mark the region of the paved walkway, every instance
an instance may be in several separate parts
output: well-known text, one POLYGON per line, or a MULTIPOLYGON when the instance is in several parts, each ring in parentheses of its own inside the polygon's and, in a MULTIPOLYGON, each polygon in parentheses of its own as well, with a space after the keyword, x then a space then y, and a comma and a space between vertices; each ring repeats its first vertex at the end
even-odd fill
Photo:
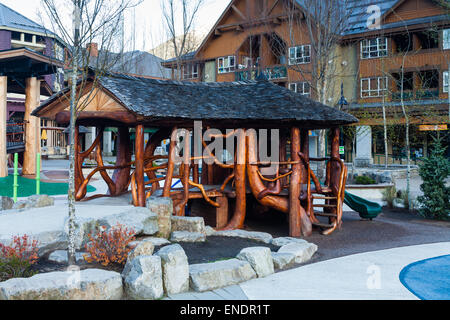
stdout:
POLYGON ((405 288, 399 280, 399 275, 402 269, 413 262, 450 253, 450 242, 438 243, 405 247, 362 253, 324 261, 307 265, 294 269, 274 274, 265 278, 255 279, 236 286, 203 293, 188 293, 172 296, 167 299, 202 300, 231 300, 235 299, 266 300, 417 300, 418 298, 405 288))

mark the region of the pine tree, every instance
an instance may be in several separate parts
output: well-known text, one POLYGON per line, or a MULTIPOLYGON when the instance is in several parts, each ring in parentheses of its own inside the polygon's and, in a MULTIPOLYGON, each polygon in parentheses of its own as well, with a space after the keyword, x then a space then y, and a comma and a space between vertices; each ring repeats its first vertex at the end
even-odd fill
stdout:
POLYGON ((424 216, 428 218, 443 220, 450 220, 450 187, 446 187, 446 180, 450 175, 450 161, 444 156, 446 148, 442 144, 442 140, 438 135, 437 139, 433 137, 434 142, 431 155, 425 159, 419 168, 419 173, 424 183, 420 187, 424 195, 417 198, 421 206, 420 213, 424 216))

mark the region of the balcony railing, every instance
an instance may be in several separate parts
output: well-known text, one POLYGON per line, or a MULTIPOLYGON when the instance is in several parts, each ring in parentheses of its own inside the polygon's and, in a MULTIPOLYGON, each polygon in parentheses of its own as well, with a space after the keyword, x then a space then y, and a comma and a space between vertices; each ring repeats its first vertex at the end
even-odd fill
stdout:
POLYGON ((272 66, 264 68, 252 68, 242 69, 235 72, 235 77, 236 81, 243 81, 254 80, 263 76, 269 80, 274 80, 283 79, 287 78, 287 67, 283 65, 275 65, 277 66, 272 66))
POLYGON ((23 123, 7 123, 6 128, 7 151, 9 153, 18 152, 22 151, 25 147, 25 124, 23 123))
MULTIPOLYGON (((403 100, 406 101, 412 100, 417 99, 415 100, 429 99, 438 98, 439 96, 439 89, 421 89, 423 90, 411 91, 407 91, 403 92, 403 100)), ((396 92, 392 93, 392 100, 395 101, 400 101, 402 97, 401 93, 399 92, 396 92)))

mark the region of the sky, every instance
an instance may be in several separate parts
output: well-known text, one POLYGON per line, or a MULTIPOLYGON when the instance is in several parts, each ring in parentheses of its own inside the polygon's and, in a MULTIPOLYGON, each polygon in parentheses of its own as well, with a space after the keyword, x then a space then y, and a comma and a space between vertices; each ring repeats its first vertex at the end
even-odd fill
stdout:
MULTIPOLYGON (((135 20, 135 35, 136 33, 135 49, 148 51, 167 40, 167 38, 164 33, 161 6, 161 0, 145 0, 134 10, 129 10, 125 16, 126 33, 130 36, 133 32, 133 25, 132 21, 135 20)), ((195 29, 197 34, 205 34, 211 29, 226 7, 231 0, 204 0, 205 2, 198 14, 198 17, 195 29)), ((41 23, 38 13, 41 7, 41 0, 0 0, 0 2, 36 22, 41 23)))

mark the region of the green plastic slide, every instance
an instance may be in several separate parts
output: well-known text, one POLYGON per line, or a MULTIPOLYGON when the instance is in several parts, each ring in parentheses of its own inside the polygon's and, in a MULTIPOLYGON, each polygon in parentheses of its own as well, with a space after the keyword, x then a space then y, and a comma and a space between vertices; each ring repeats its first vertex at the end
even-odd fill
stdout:
POLYGON ((348 205, 350 208, 359 213, 360 217, 364 219, 369 219, 371 220, 377 217, 382 211, 382 207, 378 203, 372 202, 352 194, 345 192, 344 203, 348 205))

